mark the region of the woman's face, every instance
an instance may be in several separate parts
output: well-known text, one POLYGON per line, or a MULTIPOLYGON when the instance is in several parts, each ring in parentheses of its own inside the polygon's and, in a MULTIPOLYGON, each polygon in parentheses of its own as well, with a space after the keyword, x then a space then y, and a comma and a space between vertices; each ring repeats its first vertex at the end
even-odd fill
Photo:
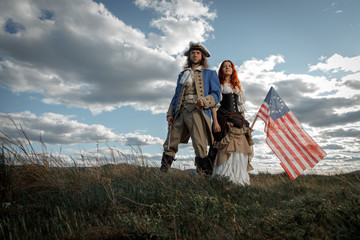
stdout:
POLYGON ((231 76, 233 72, 232 66, 230 62, 225 62, 222 67, 222 70, 225 76, 231 76))

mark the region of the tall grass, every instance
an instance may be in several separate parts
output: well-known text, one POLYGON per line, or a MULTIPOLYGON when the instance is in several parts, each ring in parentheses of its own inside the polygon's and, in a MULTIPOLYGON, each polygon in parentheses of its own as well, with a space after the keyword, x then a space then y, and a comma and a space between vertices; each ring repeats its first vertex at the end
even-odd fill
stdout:
POLYGON ((37 154, 29 141, 14 140, 3 134, 2 139, 3 144, 0 159, 1 189, 0 212, 0 239, 7 239, 360 239, 360 177, 358 173, 329 176, 308 175, 298 177, 294 182, 283 174, 274 175, 268 174, 251 175, 251 186, 241 187, 230 182, 225 178, 210 178, 197 175, 192 172, 173 169, 168 174, 161 173, 158 168, 144 164, 144 158, 139 155, 133 158, 138 164, 120 163, 121 154, 113 154, 112 164, 86 168, 77 166, 68 167, 60 157, 53 157, 49 154, 37 154))

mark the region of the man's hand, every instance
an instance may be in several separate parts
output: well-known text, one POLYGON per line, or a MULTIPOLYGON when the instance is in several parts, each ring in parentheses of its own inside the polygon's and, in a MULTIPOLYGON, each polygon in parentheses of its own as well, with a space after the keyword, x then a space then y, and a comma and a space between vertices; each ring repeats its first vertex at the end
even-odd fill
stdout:
POLYGON ((202 98, 197 98, 196 101, 196 105, 201 106, 199 107, 204 107, 204 102, 202 98))
POLYGON ((168 125, 172 125, 173 121, 173 117, 171 116, 167 116, 168 125))

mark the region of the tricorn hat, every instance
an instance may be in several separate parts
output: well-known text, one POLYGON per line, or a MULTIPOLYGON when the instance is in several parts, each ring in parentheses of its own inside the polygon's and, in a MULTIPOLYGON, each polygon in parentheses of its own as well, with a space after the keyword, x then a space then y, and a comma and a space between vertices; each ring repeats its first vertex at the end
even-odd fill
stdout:
POLYGON ((189 56, 191 50, 199 50, 203 53, 205 57, 210 57, 210 53, 203 44, 199 42, 195 43, 196 42, 190 42, 189 47, 189 49, 185 51, 184 55, 187 56, 189 56))

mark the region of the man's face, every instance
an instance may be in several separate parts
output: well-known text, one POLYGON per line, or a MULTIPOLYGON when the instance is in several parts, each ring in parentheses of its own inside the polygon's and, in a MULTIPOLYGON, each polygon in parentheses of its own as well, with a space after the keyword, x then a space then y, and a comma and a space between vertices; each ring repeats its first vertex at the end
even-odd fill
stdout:
POLYGON ((190 55, 190 60, 191 60, 193 64, 200 64, 202 57, 202 52, 199 50, 191 50, 190 55))

